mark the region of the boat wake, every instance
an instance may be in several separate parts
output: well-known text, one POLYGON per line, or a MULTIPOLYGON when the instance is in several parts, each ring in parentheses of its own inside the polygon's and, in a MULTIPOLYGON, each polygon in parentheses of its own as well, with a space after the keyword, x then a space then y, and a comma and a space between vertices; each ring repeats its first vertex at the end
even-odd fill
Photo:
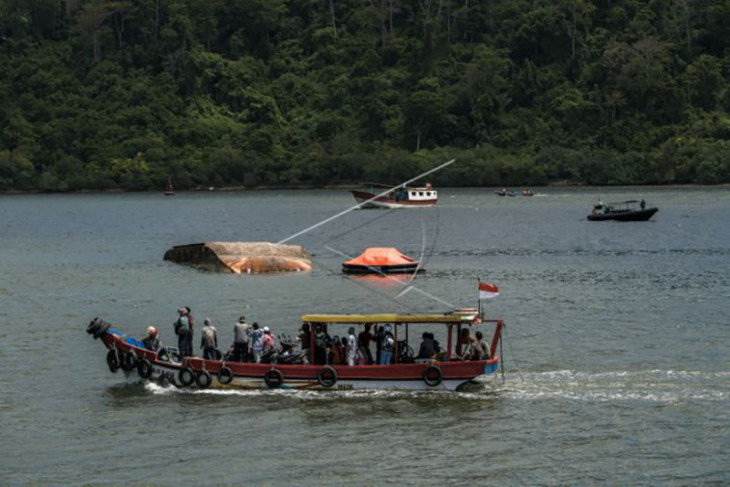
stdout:
POLYGON ((724 401, 730 399, 730 372, 709 372, 662 370, 628 371, 618 371, 602 373, 592 373, 569 370, 556 371, 524 374, 524 381, 508 381, 502 396, 509 398, 531 400, 554 399, 565 399, 579 401, 613 402, 630 401, 671 404, 693 401, 724 401))
POLYGON ((264 397, 308 401, 402 399, 432 400, 436 401, 453 400, 481 400, 512 399, 533 401, 550 399, 593 402, 640 402, 662 404, 675 404, 692 401, 713 402, 730 400, 730 372, 712 372, 657 370, 593 373, 569 370, 523 373, 524 380, 513 378, 505 383, 498 380, 492 382, 471 384, 463 391, 456 394, 446 391, 350 390, 307 391, 288 389, 205 389, 182 389, 169 385, 163 386, 150 382, 145 384, 146 391, 156 395, 168 395, 177 394, 231 397, 264 397))
POLYGON ((156 395, 172 395, 177 394, 231 397, 277 397, 305 401, 329 401, 381 399, 398 399, 417 398, 421 400, 451 400, 455 398, 474 400, 494 400, 497 396, 503 384, 482 383, 470 385, 468 391, 455 394, 449 391, 373 390, 343 390, 311 391, 288 389, 208 389, 203 390, 186 388, 180 388, 170 385, 163 386, 153 382, 145 382, 145 389, 149 392, 156 395))

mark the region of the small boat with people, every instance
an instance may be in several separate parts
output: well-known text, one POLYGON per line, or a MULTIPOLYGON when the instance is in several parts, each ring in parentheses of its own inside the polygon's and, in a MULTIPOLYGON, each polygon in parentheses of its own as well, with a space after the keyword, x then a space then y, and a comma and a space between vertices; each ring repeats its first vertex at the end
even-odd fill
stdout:
POLYGON ((363 203, 361 208, 386 208, 390 209, 399 208, 417 208, 432 207, 436 205, 438 201, 438 192, 429 182, 422 187, 406 186, 401 186, 388 191, 392 186, 376 183, 364 183, 358 190, 351 190, 352 194, 358 203, 363 203))
POLYGON ((391 247, 372 247, 366 249, 362 254, 357 257, 342 262, 342 271, 347 274, 387 274, 410 273, 423 270, 418 268, 420 262, 402 253, 395 248, 391 247))
POLYGON ((514 197, 519 195, 519 193, 515 191, 507 191, 504 187, 500 190, 495 192, 496 195, 504 197, 514 197))
MULTIPOLYGON (((296 339, 280 338, 280 348, 260 354, 257 362, 250 361, 250 356, 237 357, 230 352, 210 359, 182 355, 173 347, 148 348, 148 337, 142 341, 131 337, 102 319, 93 318, 86 330, 107 348, 106 362, 111 372, 122 370, 129 375, 136 373, 140 378, 184 388, 243 388, 326 390, 377 389, 434 390, 459 391, 471 384, 484 382, 483 378, 495 377, 501 360, 497 353, 504 325, 503 319, 485 320, 475 308, 465 308, 443 313, 310 314, 301 315, 301 332, 296 339), (424 332, 418 334, 422 339, 418 354, 410 345, 415 328, 424 332), (446 346, 440 345, 431 330, 440 325, 446 336, 446 346), (335 328, 348 327, 346 338, 331 336, 335 328), (377 354, 373 354, 370 345, 378 342, 377 354), (485 338, 492 329, 491 339, 485 338)), ((156 328, 147 332, 157 334, 156 328)))
POLYGON ((647 207, 644 199, 639 200, 630 200, 605 204, 600 200, 594 203, 591 213, 586 217, 590 221, 604 221, 608 220, 625 221, 648 221, 659 209, 655 207, 647 207))
POLYGON ((509 192, 504 186, 501 190, 495 191, 495 194, 499 196, 506 197, 527 196, 533 196, 532 190, 528 188, 524 188, 520 191, 514 191, 510 190, 509 192))

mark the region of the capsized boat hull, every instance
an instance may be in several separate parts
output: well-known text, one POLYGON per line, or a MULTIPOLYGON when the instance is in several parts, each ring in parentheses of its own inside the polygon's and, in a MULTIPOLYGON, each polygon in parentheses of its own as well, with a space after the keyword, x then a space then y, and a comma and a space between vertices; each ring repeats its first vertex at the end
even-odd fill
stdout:
MULTIPOLYGON (((130 343, 125 335, 111 328, 100 336, 108 351, 122 360, 128 355, 134 355, 138 363, 146 360, 151 366, 151 373, 143 379, 170 383, 178 387, 252 389, 268 389, 273 388, 311 390, 429 390, 456 391, 478 378, 482 381, 489 376, 495 376, 499 366, 499 356, 489 360, 413 363, 389 365, 358 365, 354 366, 338 365, 326 366, 316 365, 268 364, 243 363, 201 359, 197 357, 190 357, 181 362, 160 360, 156 353, 130 343), (205 374, 201 371, 207 371, 211 378, 210 384, 200 384, 196 381, 184 385, 183 374, 205 374), (437 367, 442 375, 435 385, 433 379, 429 385, 423 376, 430 367, 437 367), (318 377, 324 367, 335 370, 336 380, 332 383, 325 383, 318 377), (230 382, 219 380, 219 373, 225 366, 232 375, 230 382), (279 376, 281 380, 271 385, 270 375, 279 376)), ((142 376, 141 368, 137 367, 137 373, 142 376)), ((135 374, 135 370, 130 370, 128 374, 135 374)))
POLYGON ((587 219, 591 221, 605 221, 609 220, 622 221, 648 221, 658 210, 658 208, 647 208, 642 210, 628 211, 617 211, 600 214, 588 214, 587 219))

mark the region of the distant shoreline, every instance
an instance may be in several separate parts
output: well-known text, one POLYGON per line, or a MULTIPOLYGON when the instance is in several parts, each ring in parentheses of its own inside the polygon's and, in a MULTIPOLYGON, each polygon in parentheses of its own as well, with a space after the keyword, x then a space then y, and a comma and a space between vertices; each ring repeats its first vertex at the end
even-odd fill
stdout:
MULTIPOLYGON (((435 189, 467 189, 476 188, 491 189, 504 187, 510 190, 520 190, 524 188, 611 188, 615 189, 624 188, 628 189, 635 188, 665 188, 669 189, 714 188, 730 188, 730 183, 725 183, 714 185, 692 183, 684 184, 668 184, 612 185, 591 185, 579 183, 555 182, 543 185, 504 186, 500 185, 490 186, 446 186, 435 189)), ((323 186, 307 185, 288 185, 234 186, 208 187, 199 187, 177 190, 178 193, 225 192, 246 192, 275 190, 279 191, 296 190, 346 190, 357 189, 359 185, 345 184, 341 185, 327 185, 323 186)), ((114 189, 92 189, 61 191, 53 191, 37 189, 30 190, 0 190, 0 195, 62 194, 125 194, 129 193, 152 194, 157 193, 164 194, 164 190, 136 190, 114 189)))

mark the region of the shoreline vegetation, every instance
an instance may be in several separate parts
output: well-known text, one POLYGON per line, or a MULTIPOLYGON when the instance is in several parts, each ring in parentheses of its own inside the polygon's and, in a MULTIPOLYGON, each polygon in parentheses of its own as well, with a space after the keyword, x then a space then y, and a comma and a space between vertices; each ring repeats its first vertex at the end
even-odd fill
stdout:
MULTIPOLYGON (((311 186, 305 185, 243 187, 239 186, 209 187, 195 187, 182 190, 179 193, 235 193, 269 191, 305 191, 336 190, 348 191, 360 187, 357 185, 344 184, 338 185, 311 186)), ((548 188, 597 188, 624 189, 631 191, 643 188, 654 189, 730 189, 730 183, 722 183, 709 185, 692 183, 682 184, 660 184, 618 185, 609 186, 601 185, 592 185, 577 183, 569 183, 562 181, 530 186, 531 189, 548 188)), ((0 196, 55 194, 132 194, 136 193, 153 194, 163 194, 164 190, 140 190, 116 188, 114 189, 89 189, 58 191, 54 190, 28 189, 30 190, 0 189, 0 196)), ((496 186, 457 186, 435 188, 441 191, 452 189, 484 189, 490 195, 492 191, 500 189, 504 186, 496 186)), ((523 186, 511 186, 508 190, 521 190, 523 186)))
POLYGON ((399 182, 455 157, 459 163, 428 178, 435 187, 532 187, 563 184, 596 186, 730 183, 730 4, 722 0, 705 0, 696 4, 669 1, 497 0, 486 2, 396 0, 296 2, 284 0, 94 0, 5 1, 0 8, 0 167, 0 192, 157 191, 171 178, 176 190, 213 187, 280 188, 338 187, 364 181, 399 182))

